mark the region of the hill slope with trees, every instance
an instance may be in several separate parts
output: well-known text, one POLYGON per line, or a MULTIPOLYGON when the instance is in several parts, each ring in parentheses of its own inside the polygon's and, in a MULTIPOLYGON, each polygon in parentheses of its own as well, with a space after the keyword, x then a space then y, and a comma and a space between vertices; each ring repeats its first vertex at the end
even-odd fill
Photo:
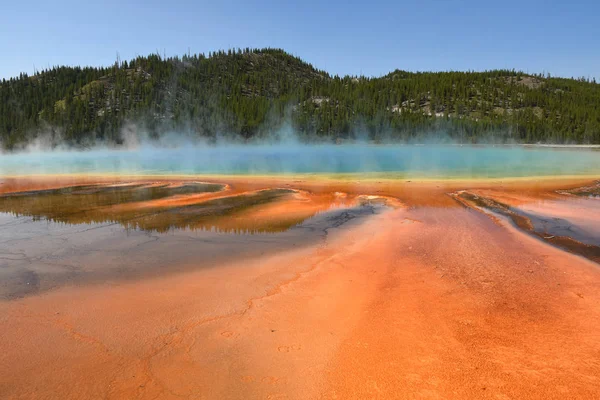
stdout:
POLYGON ((586 79, 569 79, 527 74, 512 70, 497 70, 482 72, 410 72, 398 70, 378 78, 332 76, 279 49, 239 49, 200 55, 166 58, 156 55, 141 57, 105 68, 58 67, 0 82, 0 141, 5 149, 19 148, 41 136, 48 137, 52 143, 84 147, 93 143, 121 144, 126 138, 127 127, 134 123, 154 138, 169 132, 181 132, 210 140, 223 136, 244 140, 265 138, 284 126, 291 126, 301 139, 332 141, 359 137, 376 141, 419 141, 434 137, 442 137, 464 142, 575 143, 600 143, 600 84, 586 79))

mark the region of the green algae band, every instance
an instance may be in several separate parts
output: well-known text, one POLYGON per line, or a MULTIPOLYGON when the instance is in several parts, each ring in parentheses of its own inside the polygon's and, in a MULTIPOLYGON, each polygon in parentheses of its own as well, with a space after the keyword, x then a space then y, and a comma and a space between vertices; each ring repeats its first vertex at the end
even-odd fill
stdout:
POLYGON ((163 199, 179 195, 188 195, 219 192, 225 189, 226 185, 220 184, 191 182, 178 185, 163 184, 131 184, 109 185, 85 185, 43 190, 9 193, 0 196, 0 211, 14 214, 18 216, 31 216, 37 219, 43 218, 52 221, 68 223, 122 222, 138 213, 118 213, 111 207, 117 205, 163 199))
POLYGON ((197 183, 192 182, 177 185, 159 184, 86 185, 54 189, 10 193, 0 196, 0 212, 12 213, 17 216, 29 216, 35 219, 72 224, 93 223, 118 223, 129 229, 138 229, 146 231, 165 232, 173 228, 206 229, 219 229, 222 224, 227 231, 283 231, 301 222, 304 218, 288 218, 276 223, 267 224, 256 221, 250 223, 238 217, 245 212, 260 206, 280 201, 297 192, 290 189, 268 189, 239 194, 223 193, 227 187, 225 184, 197 183), (189 195, 212 194, 222 195, 215 199, 191 198, 191 203, 182 205, 156 202, 162 200, 190 199, 189 195), (257 230, 251 227, 258 226, 257 230))
MULTIPOLYGON (((286 196, 295 193, 295 191, 286 189, 269 189, 251 193, 229 196, 180 207, 175 207, 162 211, 149 209, 144 215, 126 222, 127 227, 151 231, 164 232, 171 228, 212 229, 219 229, 220 223, 235 219, 236 215, 261 205, 275 202, 281 200, 286 196)), ((288 225, 282 226, 280 230, 284 230, 301 221, 293 221, 288 225)), ((227 224, 232 228, 224 230, 238 231, 235 224, 227 224)), ((272 231, 268 226, 256 231, 272 231)), ((241 222, 238 230, 243 230, 241 222)))

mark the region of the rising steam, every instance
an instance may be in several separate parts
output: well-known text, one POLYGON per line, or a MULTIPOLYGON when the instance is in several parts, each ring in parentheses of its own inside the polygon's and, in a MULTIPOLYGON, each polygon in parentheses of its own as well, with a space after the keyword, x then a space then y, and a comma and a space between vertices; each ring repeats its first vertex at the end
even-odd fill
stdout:
POLYGON ((596 174, 600 172, 600 152, 564 149, 532 148, 521 146, 467 146, 452 141, 442 132, 432 133, 417 143, 392 143, 378 144, 366 138, 335 144, 330 142, 310 143, 295 133, 290 124, 259 140, 245 141, 233 140, 225 134, 207 141, 189 132, 172 132, 154 138, 136 124, 125 124, 122 133, 123 142, 119 147, 101 142, 90 144, 83 150, 57 145, 57 136, 40 137, 20 152, 5 154, 0 158, 0 174, 4 176, 39 174, 111 174, 160 175, 179 174, 192 175, 225 174, 368 174, 372 176, 437 178, 458 177, 495 177, 596 174))

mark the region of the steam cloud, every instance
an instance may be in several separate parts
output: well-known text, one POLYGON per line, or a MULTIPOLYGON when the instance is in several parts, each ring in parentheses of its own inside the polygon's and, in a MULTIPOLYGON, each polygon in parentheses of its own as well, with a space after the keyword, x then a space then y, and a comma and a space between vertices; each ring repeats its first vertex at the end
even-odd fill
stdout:
POLYGON ((58 136, 40 137, 20 152, 5 154, 0 157, 0 176, 40 174, 132 174, 155 175, 181 174, 192 175, 223 174, 366 174, 370 176, 402 178, 407 177, 491 177, 592 174, 600 172, 600 153, 563 148, 558 155, 555 149, 514 146, 464 146, 451 140, 441 132, 435 132, 416 143, 397 143, 375 144, 366 137, 343 143, 308 143, 296 134, 288 123, 263 139, 244 142, 233 140, 227 135, 208 141, 188 132, 174 132, 155 137, 148 135, 145 130, 134 124, 126 124, 122 131, 123 143, 118 147, 100 142, 88 146, 85 151, 55 144, 58 136))

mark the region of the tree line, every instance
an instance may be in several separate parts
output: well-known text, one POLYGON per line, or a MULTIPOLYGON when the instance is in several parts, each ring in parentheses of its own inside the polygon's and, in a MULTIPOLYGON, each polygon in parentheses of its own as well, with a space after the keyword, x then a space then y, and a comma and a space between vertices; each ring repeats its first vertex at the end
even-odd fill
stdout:
POLYGON ((53 141, 81 147, 100 141, 117 145, 124 141, 123 127, 132 122, 142 126, 151 136, 157 137, 167 132, 185 132, 190 135, 210 139, 223 135, 242 140, 267 137, 288 123, 303 140, 333 141, 360 137, 375 141, 418 141, 433 137, 466 142, 575 143, 600 143, 600 87, 595 81, 526 74, 515 70, 496 70, 481 72, 412 72, 397 70, 383 77, 333 76, 279 49, 253 49, 247 48, 166 58, 156 54, 120 62, 108 67, 54 67, 29 76, 25 74, 0 82, 0 140, 5 148, 14 149, 27 144, 41 135, 49 136, 53 141))

